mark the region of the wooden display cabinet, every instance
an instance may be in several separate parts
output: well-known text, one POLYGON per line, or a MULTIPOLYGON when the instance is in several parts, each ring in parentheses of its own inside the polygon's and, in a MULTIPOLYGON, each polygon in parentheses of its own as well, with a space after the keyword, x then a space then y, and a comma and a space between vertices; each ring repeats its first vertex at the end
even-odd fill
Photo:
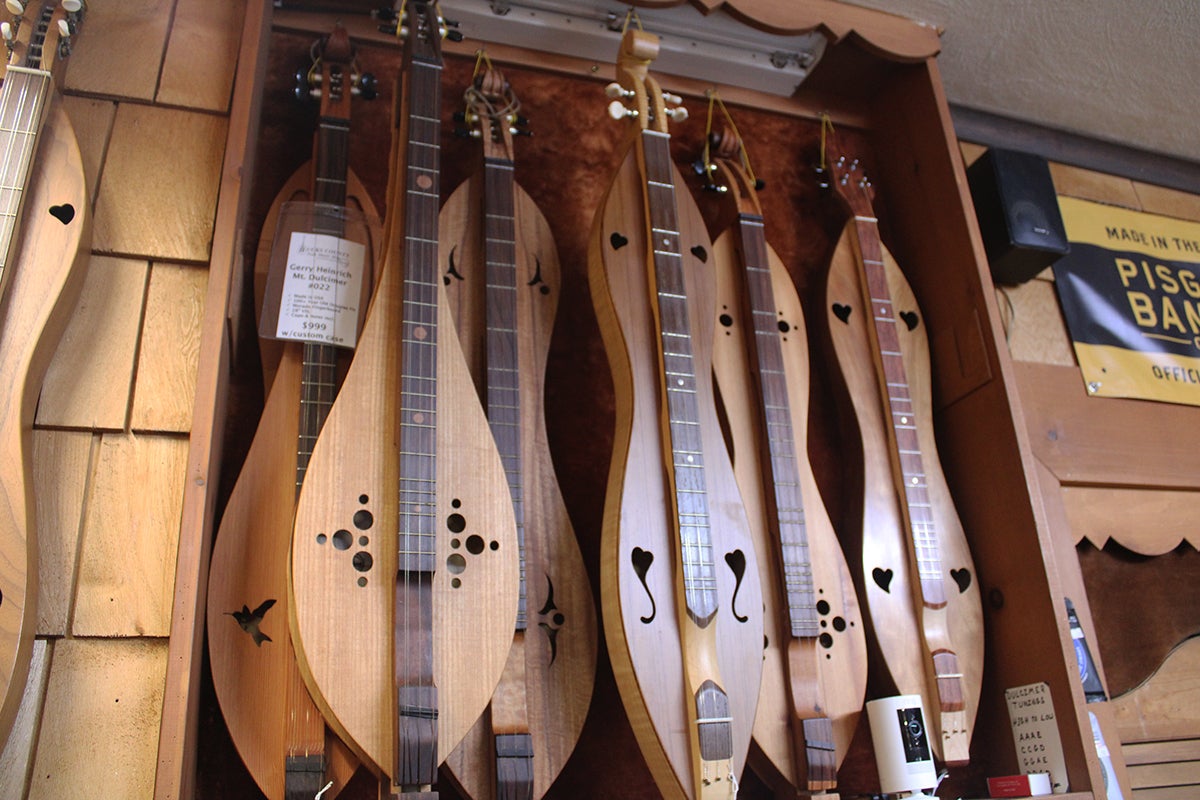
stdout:
MULTIPOLYGON (((819 155, 819 113, 825 110, 856 145, 877 189, 875 203, 885 243, 903 269, 922 307, 932 351, 937 436, 944 469, 971 547, 984 604, 986 652, 981 701, 968 766, 954 770, 945 790, 956 796, 985 796, 984 777, 1018 771, 1003 690, 1045 681, 1053 698, 1073 798, 1095 797, 1102 781, 1066 621, 1063 586, 1043 510, 1028 435, 936 61, 937 32, 900 18, 825 0, 743 0, 726 4, 737 18, 780 34, 820 29, 830 38, 824 56, 793 98, 778 98, 743 89, 722 89, 768 188, 762 195, 769 237, 797 281, 811 332, 825 325, 821 284, 845 215, 817 190, 811 168, 819 155)), ((238 347, 253 346, 253 321, 243 317, 263 205, 311 145, 311 128, 293 132, 283 154, 256 146, 272 139, 271 92, 280 92, 282 55, 306 56, 306 42, 329 31, 333 14, 274 11, 268 3, 248 3, 218 207, 185 495, 156 789, 158 799, 197 796, 197 750, 208 742, 199 738, 205 580, 220 486, 236 476, 236 454, 223 451, 226 430, 247 423, 226 413, 235 359, 254 358, 238 347)), ((559 245, 564 286, 547 379, 552 449, 594 586, 603 483, 612 433, 612 394, 585 277, 587 232, 623 134, 604 115, 603 87, 613 66, 486 43, 492 60, 508 70, 519 96, 528 81, 535 138, 518 155, 518 179, 547 213, 559 245), (579 430, 602 431, 586 442, 579 430)), ((602 663, 592 713, 575 756, 550 796, 656 796, 618 705, 608 663, 602 663)), ((814 392, 812 453, 835 525, 845 537, 852 481, 835 394, 814 392)), ((673 127, 673 157, 688 163, 699 153, 707 85, 685 76, 659 76, 692 109, 692 123, 673 127)), ((368 19, 343 11, 340 16, 364 49, 363 64, 388 85, 398 63, 398 50, 368 19)), ((445 45, 444 108, 449 108, 469 75, 482 33, 466 30, 467 42, 445 45)), ((876 781, 864 716, 840 781, 845 795, 871 791, 876 781)), ((442 190, 446 196, 476 164, 469 141, 456 141, 445 115, 442 190)), ((361 174, 386 160, 386 124, 366 123, 382 150, 351 157, 361 174)), ((836 381, 836 367, 827 360, 813 371, 814 386, 836 381)), ((370 115, 387 120, 391 95, 383 90, 370 115)), ((702 198, 700 202, 714 236, 722 213, 702 198)), ((377 167, 367 187, 381 199, 385 177, 377 167)), ((766 787, 749 780, 743 797, 769 797, 766 787)), ((721 3, 694 0, 698 13, 720 13, 721 3)), ((219 769, 206 755, 204 770, 219 769)))

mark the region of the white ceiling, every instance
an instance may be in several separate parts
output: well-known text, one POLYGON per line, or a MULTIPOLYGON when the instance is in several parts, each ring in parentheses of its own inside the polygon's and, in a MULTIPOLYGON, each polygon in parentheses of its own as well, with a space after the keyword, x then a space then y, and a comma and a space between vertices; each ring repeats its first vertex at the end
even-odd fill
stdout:
POLYGON ((873 7, 933 25, 943 31, 939 65, 950 103, 1200 163, 1200 4, 1195 0, 851 0, 856 5, 873 7))

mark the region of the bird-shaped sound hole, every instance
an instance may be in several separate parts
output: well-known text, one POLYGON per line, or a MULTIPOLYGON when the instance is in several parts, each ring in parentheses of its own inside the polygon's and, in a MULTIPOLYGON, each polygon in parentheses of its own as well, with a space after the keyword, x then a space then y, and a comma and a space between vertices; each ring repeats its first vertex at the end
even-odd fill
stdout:
POLYGON ((336 529, 331 535, 320 531, 315 538, 316 543, 323 547, 329 545, 337 552, 348 552, 351 569, 357 586, 364 589, 369 583, 369 578, 375 564, 375 557, 368 549, 372 541, 368 533, 375 525, 375 517, 369 506, 369 496, 361 493, 356 500, 359 507, 354 512, 347 527, 336 529))
POLYGON ((557 653, 557 635, 566 621, 565 616, 554 602, 554 587, 549 575, 546 575, 546 601, 538 612, 540 619, 538 626, 547 637, 550 648, 550 665, 555 661, 557 653))
POLYGON ((465 575, 471 563, 485 552, 495 552, 499 550, 499 542, 495 540, 488 540, 480 534, 469 531, 467 518, 462 512, 462 499, 453 498, 450 505, 454 510, 445 519, 446 530, 451 534, 450 545, 452 551, 446 560, 446 566, 451 576, 450 584, 453 589, 462 588, 465 575))

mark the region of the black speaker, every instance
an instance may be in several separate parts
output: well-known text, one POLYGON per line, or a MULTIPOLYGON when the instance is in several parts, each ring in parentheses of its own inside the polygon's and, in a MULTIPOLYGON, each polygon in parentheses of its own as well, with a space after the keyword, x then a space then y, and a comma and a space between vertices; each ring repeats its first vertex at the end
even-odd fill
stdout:
POLYGON ((1041 156, 991 147, 967 169, 967 177, 993 278, 999 283, 1016 284, 1029 280, 1070 250, 1047 163, 1041 156))

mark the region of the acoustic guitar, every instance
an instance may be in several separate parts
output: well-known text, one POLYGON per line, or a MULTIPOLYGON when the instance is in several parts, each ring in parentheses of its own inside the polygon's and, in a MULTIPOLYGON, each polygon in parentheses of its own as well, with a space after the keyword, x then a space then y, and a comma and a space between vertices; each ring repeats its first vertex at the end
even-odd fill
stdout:
POLYGON ((515 182, 513 145, 520 105, 503 75, 493 67, 480 74, 468 91, 465 118, 482 144, 482 170, 455 190, 442 209, 440 226, 444 281, 457 328, 504 467, 515 515, 520 557, 520 588, 512 645, 501 681, 487 711, 447 761, 451 777, 474 799, 532 800, 543 796, 559 774, 579 739, 592 694, 596 661, 596 621, 590 583, 550 457, 543 404, 545 367, 561 286, 558 256, 548 224, 528 194, 515 182))
POLYGON ((830 133, 827 146, 832 162, 829 184, 851 215, 831 265, 827 288, 828 321, 837 362, 848 388, 861 435, 863 474, 860 598, 865 604, 883 665, 898 693, 922 695, 932 749, 947 765, 966 763, 978 703, 983 663, 983 627, 979 588, 970 552, 941 467, 934 434, 930 355, 923 317, 906 279, 883 245, 873 206, 873 189, 858 160, 846 155, 837 135, 830 133))
POLYGON ((837 772, 853 737, 866 691, 867 663, 865 636, 851 574, 820 494, 806 450, 810 383, 806 327, 797 292, 785 266, 766 240, 764 216, 739 138, 727 133, 715 138, 714 185, 736 212, 735 222, 713 243, 719 315, 714 350, 714 373, 726 409, 737 479, 756 540, 765 606, 766 652, 752 748, 752 764, 760 775, 806 794, 836 789, 837 772))
POLYGON ((496 687, 512 641, 518 594, 518 552, 513 507, 501 462, 450 318, 439 267, 438 238, 441 39, 445 29, 434 4, 409 0, 398 28, 405 33, 379 283, 351 365, 312 454, 297 507, 291 562, 294 633, 302 674, 329 723, 369 766, 389 779, 391 795, 417 799, 436 796, 437 767, 481 715, 496 687))
MULTIPOLYGON (((277 343, 279 358, 256 432, 224 510, 212 551, 207 606, 208 647, 215 691, 232 740, 251 775, 267 798, 311 797, 330 784, 323 797, 333 798, 346 785, 358 763, 337 736, 330 734, 299 673, 288 623, 289 610, 288 565, 296 502, 311 453, 337 392, 339 348, 326 343, 290 341, 277 343)), ((346 203, 351 102, 356 76, 352 68, 353 54, 346 30, 339 26, 319 43, 318 61, 321 108, 307 197, 333 211, 346 203)), ((313 233, 337 238, 343 234, 335 213, 316 215, 313 233)))
POLYGON ((0 380, 5 388, 0 403, 0 572, 0 739, 8 736, 24 691, 32 651, 36 613, 38 555, 31 465, 33 417, 46 369, 79 296, 89 255, 91 217, 84 169, 75 133, 52 83, 52 69, 68 54, 83 17, 79 1, 33 3, 1 27, 8 54, 0 97, 0 259, 0 380))
POLYGON ((750 740, 762 669, 763 616, 756 550, 717 419, 711 373, 715 294, 711 244, 697 208, 672 161, 667 119, 684 117, 681 109, 667 110, 667 98, 647 69, 658 51, 658 38, 632 29, 622 39, 609 113, 628 120, 624 157, 595 219, 589 246, 589 282, 615 387, 616 427, 601 539, 601 593, 606 640, 620 694, 643 755, 662 795, 667 798, 734 798, 750 740))

